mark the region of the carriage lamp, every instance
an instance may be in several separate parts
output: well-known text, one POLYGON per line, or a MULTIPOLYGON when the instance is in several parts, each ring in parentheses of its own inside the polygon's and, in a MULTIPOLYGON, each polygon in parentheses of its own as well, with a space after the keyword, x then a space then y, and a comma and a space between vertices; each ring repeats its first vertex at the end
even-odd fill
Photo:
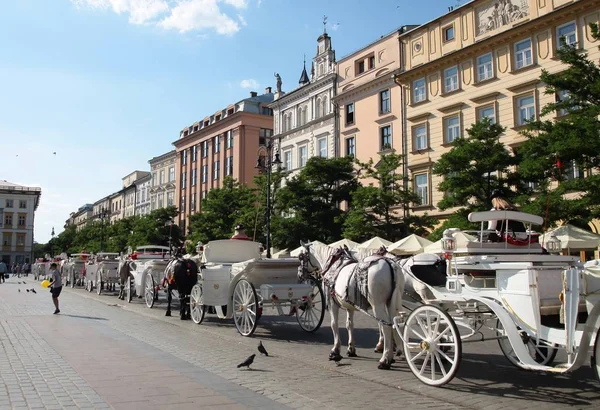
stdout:
POLYGON ((561 242, 554 234, 550 236, 550 237, 546 242, 546 247, 549 253, 554 254, 560 253, 562 246, 561 247, 561 242))
POLYGON ((204 246, 202 242, 200 240, 197 244, 196 248, 196 252, 199 254, 201 254, 204 250, 204 246))
POLYGON ((448 229, 444 231, 442 239, 442 246, 444 251, 447 252, 452 252, 455 250, 456 244, 455 239, 452 234, 455 232, 453 230, 448 229))

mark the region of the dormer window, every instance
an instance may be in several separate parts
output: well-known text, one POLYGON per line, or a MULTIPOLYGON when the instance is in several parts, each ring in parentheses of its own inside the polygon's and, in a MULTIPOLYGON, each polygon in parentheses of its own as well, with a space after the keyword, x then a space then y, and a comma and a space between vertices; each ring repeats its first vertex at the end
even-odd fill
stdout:
POLYGON ((198 125, 195 125, 193 129, 193 133, 194 132, 198 131, 199 127, 198 125))
POLYGON ((219 121, 221 119, 221 115, 219 114, 220 115, 216 115, 215 120, 215 121, 219 121))
POLYGON ((227 110, 227 115, 232 115, 234 113, 234 109, 232 108, 231 108, 227 110))
POLYGON ((369 69, 371 69, 375 68, 375 56, 373 55, 368 58, 369 65, 369 69))

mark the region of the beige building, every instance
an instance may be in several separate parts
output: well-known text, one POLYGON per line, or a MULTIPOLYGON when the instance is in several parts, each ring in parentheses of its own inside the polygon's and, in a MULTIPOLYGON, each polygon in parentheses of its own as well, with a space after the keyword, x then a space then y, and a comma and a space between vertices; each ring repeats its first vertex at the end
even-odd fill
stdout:
POLYGON ((78 209, 72 216, 73 220, 73 224, 75 225, 77 231, 79 231, 87 225, 93 221, 93 204, 85 204, 78 209))
POLYGON ((123 188, 123 200, 124 204, 123 211, 123 217, 126 218, 132 217, 136 215, 136 207, 137 199, 136 197, 138 192, 137 185, 139 180, 141 184, 141 180, 149 175, 149 172, 137 170, 122 178, 123 188))
MULTIPOLYGON (((431 168, 441 155, 451 149, 453 140, 466 135, 465 129, 482 117, 488 117, 507 128, 501 140, 515 152, 524 139, 519 133, 528 118, 538 118, 542 107, 562 96, 544 94, 545 87, 539 80, 542 68, 552 73, 558 72, 564 68, 555 56, 560 37, 564 37, 569 44, 576 44, 589 52, 592 61, 599 61, 598 43, 593 41, 588 23, 599 22, 600 0, 555 0, 551 1, 531 0, 478 0, 469 3, 400 36, 402 63, 395 80, 400 86, 396 88, 397 94, 402 89, 402 97, 393 101, 406 103, 403 125, 409 173, 414 189, 420 196, 422 204, 414 207, 413 212, 426 212, 443 217, 453 211, 440 212, 435 206, 443 197, 436 188, 442 178, 432 175, 431 168)), ((571 169, 573 177, 583 176, 582 171, 571 169)))
POLYGON ((121 190, 109 195, 110 207, 110 222, 111 224, 115 222, 124 218, 124 189, 121 190))
POLYGON ((391 33, 339 60, 337 64, 337 94, 334 98, 334 104, 339 106, 340 156, 353 155, 358 159, 365 162, 372 158, 376 163, 380 154, 395 149, 398 153, 402 152, 402 124, 400 120, 402 113, 401 89, 394 84, 393 75, 400 67, 398 35, 416 26, 406 26, 391 33))
POLYGON ((93 205, 92 214, 92 218, 96 221, 102 222, 103 219, 105 223, 109 219, 107 219, 110 215, 111 209, 110 196, 107 196, 97 201, 93 205))
POLYGON ((177 157, 176 150, 173 150, 149 160, 151 171, 151 178, 149 190, 150 211, 163 208, 170 206, 176 206, 175 200, 176 184, 176 159, 177 157))

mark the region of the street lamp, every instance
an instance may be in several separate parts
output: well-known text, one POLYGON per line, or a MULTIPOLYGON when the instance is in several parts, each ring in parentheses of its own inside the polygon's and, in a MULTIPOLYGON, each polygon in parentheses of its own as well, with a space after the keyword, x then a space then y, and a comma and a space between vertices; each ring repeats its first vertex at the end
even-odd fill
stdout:
POLYGON ((266 156, 262 156, 259 154, 257 161, 255 168, 262 172, 266 172, 267 178, 267 194, 266 217, 266 246, 267 252, 266 257, 271 259, 271 235, 270 231, 272 207, 271 200, 271 176, 273 165, 281 165, 280 155, 277 151, 273 158, 273 151, 274 147, 272 139, 268 137, 266 146, 259 148, 259 153, 262 149, 266 150, 266 156))
POLYGON ((55 235, 54 227, 52 227, 51 236, 51 240, 52 244, 51 249, 52 259, 54 259, 54 244, 53 240, 55 235))
POLYGON ((101 224, 101 237, 100 252, 104 251, 103 247, 104 243, 104 221, 109 215, 108 209, 102 208, 101 207, 99 218, 100 216, 101 224))
POLYGON ((169 254, 171 258, 172 256, 172 230, 174 223, 174 221, 172 217, 170 217, 165 224, 165 226, 169 226, 169 254))

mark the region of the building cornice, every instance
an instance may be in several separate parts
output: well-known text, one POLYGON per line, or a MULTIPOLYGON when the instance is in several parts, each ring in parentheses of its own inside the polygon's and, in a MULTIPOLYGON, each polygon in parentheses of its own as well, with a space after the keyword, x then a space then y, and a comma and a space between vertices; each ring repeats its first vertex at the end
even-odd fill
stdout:
POLYGON ((389 74, 394 71, 390 71, 384 75, 383 75, 367 82, 337 94, 333 99, 334 103, 341 104, 345 102, 353 99, 356 95, 387 85, 391 86, 395 85, 393 76, 389 74))
POLYGON ((161 161, 167 160, 171 158, 171 156, 174 160, 176 156, 176 150, 172 150, 168 152, 153 158, 148 161, 151 165, 161 161))
POLYGON ((283 106, 293 105, 293 102, 306 96, 310 95, 320 88, 327 86, 331 86, 332 89, 335 84, 335 80, 338 74, 334 72, 322 78, 313 83, 297 88, 285 94, 281 97, 268 105, 267 106, 268 108, 275 109, 281 108, 283 106), (332 84, 327 84, 330 82, 332 84))
POLYGON ((281 139, 289 136, 296 133, 302 134, 302 131, 308 130, 312 126, 319 123, 327 121, 335 117, 335 112, 326 115, 318 118, 307 123, 300 127, 297 127, 289 131, 288 131, 274 135, 272 138, 277 139, 281 139))

